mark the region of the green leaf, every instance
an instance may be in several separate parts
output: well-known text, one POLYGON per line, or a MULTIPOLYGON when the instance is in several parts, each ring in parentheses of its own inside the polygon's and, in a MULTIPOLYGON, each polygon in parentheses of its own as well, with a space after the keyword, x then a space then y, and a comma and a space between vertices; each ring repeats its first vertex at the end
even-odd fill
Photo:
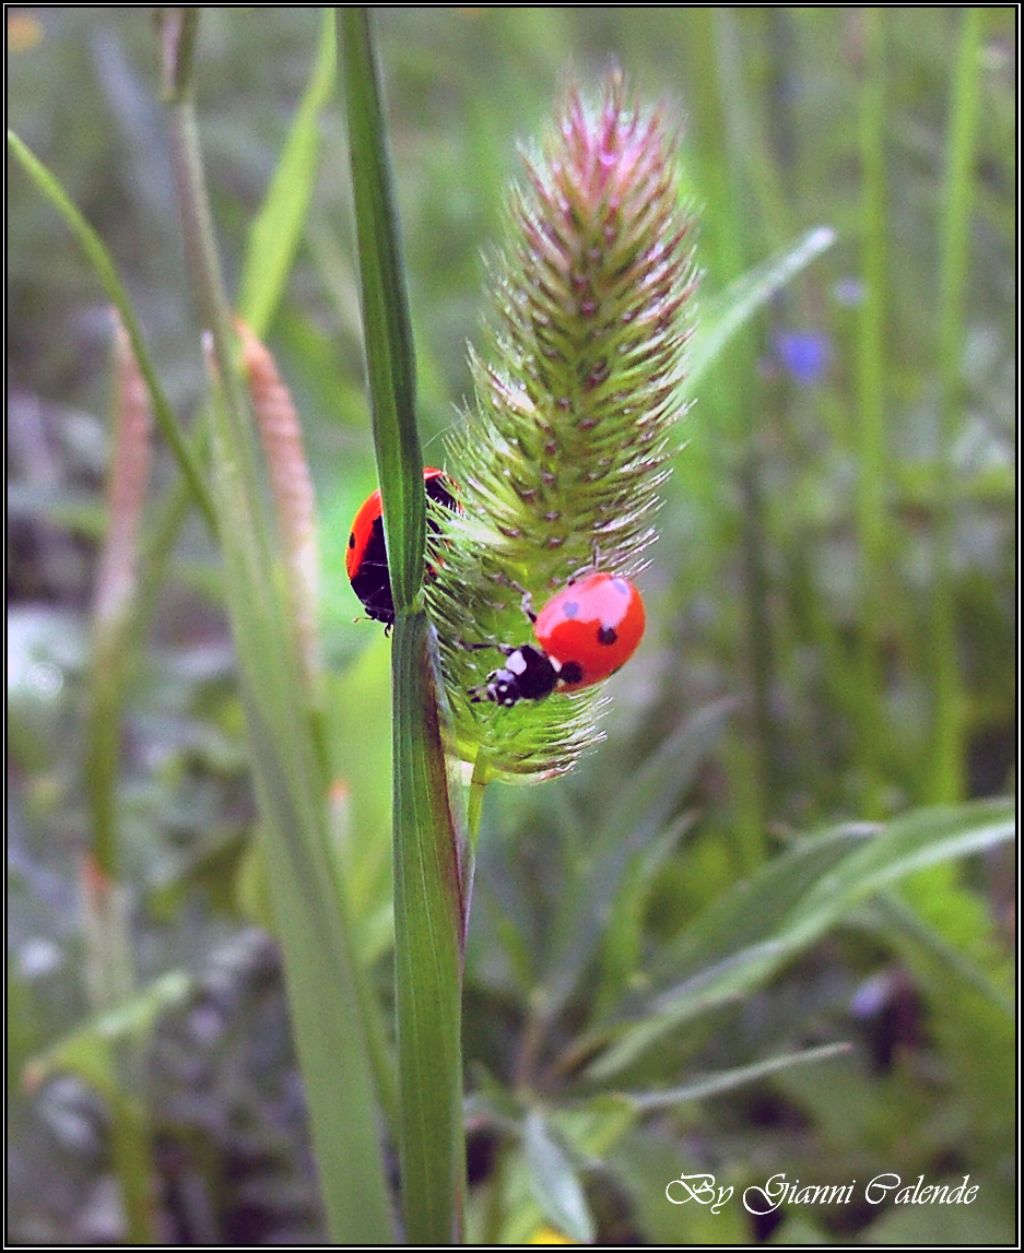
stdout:
POLYGON ((465 1153, 462 1117, 461 1011, 461 896, 454 824, 447 793, 447 776, 437 715, 431 630, 424 615, 400 616, 395 629, 393 664, 393 708, 395 884, 395 966, 400 1093, 400 1143, 403 1208, 409 1242, 450 1242, 459 1228, 464 1183, 465 1153))
POLYGON ((855 503, 857 545, 860 554, 857 598, 859 614, 858 647, 853 657, 848 689, 854 697, 858 761, 865 780, 863 809, 872 818, 885 811, 880 799, 883 783, 882 765, 888 754, 885 740, 880 646, 891 619, 891 606, 885 601, 891 563, 888 515, 889 415, 887 411, 887 389, 890 377, 886 336, 889 267, 886 262, 888 227, 886 219, 887 193, 886 144, 891 123, 887 113, 886 33, 887 17, 878 7, 865 13, 864 36, 865 54, 860 125, 860 148, 862 215, 860 268, 865 293, 857 317, 855 418, 858 464, 855 503))
POLYGON ((7 139, 9 149, 36 187, 62 217, 86 255, 112 303, 117 307, 131 342, 131 347, 148 389, 155 417, 177 460, 193 495, 211 529, 215 526, 213 504, 202 471, 163 391, 142 337, 137 318, 111 257, 99 236, 81 214, 57 179, 16 134, 8 130, 7 139))
POLYGON ((703 1100, 735 1089, 797 1066, 819 1062, 850 1051, 850 1044, 838 1043, 782 1055, 744 1066, 702 1076, 676 1088, 648 1093, 625 1093, 622 1098, 627 1100, 639 1114, 674 1107, 680 1104, 703 1100))
POLYGON ((339 31, 356 214, 363 328, 390 575, 396 615, 392 662, 395 964, 399 1076, 399 1149, 405 1234, 410 1243, 447 1244, 461 1237, 465 1177, 461 1052, 461 982, 463 906, 459 864, 459 841, 450 804, 437 701, 436 638, 421 607, 425 522, 422 457, 415 416, 413 348, 372 30, 366 9, 341 9, 339 31))
POLYGON ((325 9, 316 60, 262 206, 251 224, 239 287, 238 306, 243 318, 259 338, 265 337, 282 294, 303 233, 317 174, 320 145, 319 118, 334 89, 336 41, 333 10, 325 9))
POLYGON ((1015 1006, 1008 979, 1005 988, 995 976, 992 969, 983 967, 970 955, 953 943, 936 927, 895 896, 888 895, 874 903, 866 920, 871 930, 886 938, 895 948, 917 954, 943 973, 943 980, 954 978, 981 995, 1008 1018, 1014 1018, 1015 1006))
POLYGON ((536 1109, 527 1116, 523 1129, 523 1149, 533 1195, 547 1220, 559 1231, 579 1242, 589 1244, 595 1239, 595 1224, 576 1170, 568 1154, 554 1137, 544 1117, 536 1109))
POLYGON ((331 756, 335 767, 331 786, 343 791, 349 816, 349 836, 340 840, 337 850, 347 896, 350 901, 358 953, 366 967, 391 950, 393 944, 391 802, 388 788, 381 783, 392 776, 389 699, 391 647, 381 632, 374 632, 375 638, 342 673, 328 675, 328 706, 338 715, 331 718, 331 756))
MULTIPOLYGON (((636 1123, 636 1114, 624 1103, 611 1096, 600 1096, 583 1105, 568 1109, 535 1111, 542 1121, 541 1131, 570 1172, 577 1172, 577 1163, 603 1160, 611 1148, 636 1123)), ((524 1134, 522 1153, 507 1154, 502 1169, 502 1224, 496 1243, 519 1246, 531 1241, 544 1221, 545 1205, 538 1203, 537 1189, 544 1185, 544 1178, 535 1181, 524 1134)), ((546 1163, 553 1160, 545 1154, 541 1159, 546 1163)))
MULTIPOLYGON (((329 860, 324 788, 308 718, 296 694, 302 690, 293 638, 286 625, 280 587, 266 577, 274 565, 267 557, 266 518, 242 489, 236 461, 220 450, 215 455, 218 508, 222 511, 225 554, 225 590, 232 621, 260 817, 259 831, 277 934, 283 946, 285 975, 298 1054, 307 1090, 320 1181, 333 1239, 387 1242, 391 1236, 391 1221, 350 928, 329 860)), ((224 439, 220 417, 215 419, 215 449, 224 439)))
POLYGON ((915 870, 989 848, 1012 837, 1015 829, 1013 804, 1003 799, 950 808, 916 810, 883 828, 841 827, 803 841, 772 861, 711 906, 662 953, 652 974, 655 985, 681 980, 654 1000, 654 1012, 625 1027, 609 1049, 588 1070, 590 1078, 603 1078, 622 1069, 680 1022, 751 990, 767 981, 784 963, 809 946, 859 904, 915 870))
POLYGON ((119 1087, 112 1047, 120 1043, 137 1041, 150 1031, 160 1016, 184 1003, 194 990, 194 980, 183 971, 173 970, 155 980, 145 988, 119 1004, 93 1017, 28 1061, 25 1067, 26 1083, 34 1087, 56 1073, 73 1073, 106 1098, 116 1096, 119 1087))
POLYGON ((719 296, 708 301, 695 325, 693 341, 689 353, 684 388, 687 395, 695 395, 702 378, 715 363, 733 338, 770 299, 795 276, 835 242, 836 234, 831 227, 819 226, 807 231, 794 242, 736 280, 719 296))
POLYGON ((698 816, 692 809, 674 821, 639 853, 630 860, 611 905, 601 941, 600 963, 601 969, 591 1017, 593 1021, 600 1021, 611 1012, 640 964, 647 903, 653 880, 678 847, 684 836, 691 831, 698 816))
MULTIPOLYGON (((230 316, 207 194, 188 68, 173 63, 166 68, 175 85, 168 111, 173 166, 197 305, 212 335, 214 361, 211 415, 214 492, 224 564, 224 592, 231 623, 273 913, 283 952, 285 981, 298 1057, 305 1083, 317 1169, 333 1241, 386 1244, 393 1238, 392 1216, 351 931, 343 895, 337 891, 329 847, 325 776, 305 701, 301 662, 287 610, 285 579, 268 510, 261 462, 255 453, 252 417, 234 362, 230 316)), ((196 21, 196 10, 164 12, 165 35, 196 21)), ((190 52, 193 40, 183 34, 176 46, 190 52)))
POLYGON ((1015 810, 1011 801, 996 799, 955 807, 919 809, 891 821, 878 837, 869 840, 817 883, 797 913, 798 932, 816 936, 855 905, 916 870, 984 850, 1013 837, 1015 830, 1015 810))
POLYGON ((369 17, 366 9, 356 7, 340 10, 339 32, 353 181, 364 338, 391 584, 396 611, 412 606, 422 580, 425 527, 425 496, 422 483, 422 458, 415 418, 415 365, 407 296, 386 141, 386 128, 369 17))
POLYGON ((951 68, 945 181, 940 232, 939 290, 936 294, 938 338, 934 369, 939 381, 938 463, 936 469, 936 501, 939 511, 935 528, 936 560, 930 619, 933 625, 931 665, 934 676, 934 739, 926 758, 928 798, 936 801, 956 801, 964 792, 965 778, 964 677, 959 671, 956 587, 953 571, 956 522, 953 504, 957 474, 953 449, 961 428, 963 401, 963 369, 971 237, 971 205, 979 179, 976 174, 978 132, 984 94, 983 45, 987 10, 971 6, 963 11, 956 60, 951 68))
POLYGON ((636 920, 635 913, 623 914, 620 885, 633 873, 692 784, 700 764, 721 733, 733 703, 719 700, 685 719, 623 785, 608 812, 587 835, 587 854, 584 873, 570 886, 559 920, 559 930, 553 938, 549 972, 545 978, 545 1012, 552 1015, 567 999, 601 943, 628 943, 624 936, 636 920))

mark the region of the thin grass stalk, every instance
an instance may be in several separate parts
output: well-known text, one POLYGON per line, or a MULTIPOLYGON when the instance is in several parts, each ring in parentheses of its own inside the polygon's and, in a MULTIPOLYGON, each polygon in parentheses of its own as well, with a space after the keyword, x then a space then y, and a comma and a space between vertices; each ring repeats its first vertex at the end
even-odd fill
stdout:
MULTIPOLYGON (((747 743, 735 746, 733 776, 740 812, 738 857, 744 869, 752 869, 763 857, 763 835, 768 819, 775 737, 770 696, 774 670, 771 625, 767 607, 768 584, 764 550, 768 537, 761 483, 759 432, 754 416, 758 411, 754 349, 749 330, 739 333, 733 346, 734 368, 719 375, 722 411, 727 415, 725 437, 741 448, 738 458, 729 468, 736 477, 741 511, 741 575, 744 605, 744 640, 750 687, 747 743), (742 394, 731 380, 744 379, 742 394)), ((719 206, 721 216, 716 238, 719 278, 724 283, 737 278, 745 271, 748 258, 749 225, 746 214, 747 190, 744 176, 743 127, 732 89, 737 70, 735 34, 730 13, 709 10, 702 12, 702 42, 716 71, 704 88, 711 122, 705 145, 706 158, 714 171, 715 193, 709 192, 709 202, 719 206)))
MULTIPOLYGON (((145 1246, 158 1243, 159 1235, 156 1223, 154 1184, 155 1172, 150 1121, 145 1096, 145 1036, 110 1043, 106 1061, 109 1068, 109 1089, 107 1096, 111 1161, 121 1200, 126 1243, 145 1246)), ((94 1014, 113 1011, 131 998, 137 987, 131 932, 128 895, 123 883, 104 872, 91 850, 86 851, 79 866, 88 1000, 94 1014)))
POLYGON ((933 623, 933 672, 935 676, 934 736, 926 798, 934 802, 957 802, 964 794, 964 701, 959 672, 953 574, 956 486, 952 450, 963 408, 963 378, 965 299, 969 266, 969 224, 975 181, 973 171, 980 98, 981 47, 986 11, 977 7, 964 10, 958 50, 951 83, 940 250, 938 359, 937 368, 940 384, 935 503, 935 584, 931 608, 933 623))
POLYGON ((247 400, 235 363, 230 320, 206 191, 192 95, 192 69, 198 10, 168 10, 163 13, 164 82, 174 171, 190 269, 200 315, 211 336, 216 365, 212 411, 212 460, 225 568, 225 588, 236 650, 274 911, 283 946, 285 976, 298 1054, 307 1089, 312 1135, 331 1239, 339 1243, 386 1244, 394 1237, 345 902, 334 889, 327 826, 326 793, 306 710, 295 694, 302 689, 301 662, 285 609, 284 578, 271 536, 247 400))
MULTIPOLYGON (((374 986, 372 965, 358 960, 354 964, 354 974, 363 1020, 368 1053, 378 1101, 388 1130, 393 1139, 397 1139, 399 1108, 396 1059, 383 1006, 374 986)), ((331 829, 331 864, 339 897, 347 892, 343 847, 352 837, 348 785, 336 778, 329 787, 329 818, 331 829)))
POLYGON ((286 286, 296 252, 303 241, 316 180, 320 147, 320 116, 333 95, 335 79, 336 42, 332 12, 328 8, 321 14, 321 27, 315 61, 262 204, 251 224, 238 286, 238 310, 257 337, 266 336, 286 286))
MULTIPOLYGON (((139 536, 152 456, 152 413, 149 394, 125 329, 115 310, 114 395, 110 461, 107 478, 107 528, 100 554, 94 599, 84 783, 90 812, 91 839, 79 865, 87 994, 91 1008, 97 1014, 113 1009, 133 995, 136 983, 127 890, 121 881, 117 789, 121 743, 123 691, 134 653, 130 636, 138 590, 139 536)), ((152 1147, 145 1103, 143 1041, 133 1040, 110 1048, 111 1092, 109 1103, 111 1157, 121 1196, 127 1242, 134 1245, 155 1242, 152 1147)))
POLYGON ((856 392, 859 471, 856 506, 860 575, 861 621, 857 662, 858 720, 858 754, 864 785, 863 811, 867 817, 879 817, 881 812, 881 769, 883 738, 882 680, 879 656, 882 628, 886 550, 885 460, 886 455, 885 390, 886 364, 885 337, 886 307, 886 173, 885 169, 886 93, 886 16, 881 9, 866 9, 863 14, 866 31, 866 57, 860 129, 860 150, 862 170, 862 268, 865 291, 858 322, 856 392))
POLYGON ((396 614, 392 656, 394 767, 395 965, 400 1103, 399 1132, 402 1202, 406 1241, 415 1244, 448 1244, 461 1239, 465 1173, 465 1146, 462 1116, 461 1011, 461 948, 463 908, 456 832, 449 798, 438 712, 433 631, 424 612, 421 588, 426 524, 421 452, 415 417, 415 366, 379 79, 370 20, 365 8, 339 9, 339 65, 342 71, 355 203, 363 328, 390 575, 396 614))
MULTIPOLYGON (((774 250, 788 234, 793 217, 791 169, 783 177, 782 153, 791 154, 792 143, 783 77, 786 51, 793 36, 778 25, 786 15, 776 8, 736 14, 724 10, 719 16, 718 29, 727 112, 734 145, 748 187, 758 230, 750 234, 759 241, 750 251, 774 250), (768 112, 754 108, 750 86, 758 71, 743 59, 744 30, 748 41, 768 47, 770 58, 759 87, 767 90, 768 112)), ((770 640, 762 656, 753 655, 759 684, 771 685, 773 679, 800 693, 806 677, 797 660, 801 654, 795 628, 795 610, 783 580, 779 580, 770 640)), ((795 475, 805 459, 806 451, 782 410, 786 388, 782 376, 772 384, 760 380, 756 370, 749 380, 758 393, 751 410, 762 414, 759 431, 771 430, 776 443, 775 460, 787 464, 795 475)), ((763 493, 763 455, 745 468, 741 479, 745 513, 759 519, 766 536, 772 536, 784 559, 792 538, 788 514, 777 506, 777 495, 763 493)), ((777 731, 761 722, 761 733, 769 736, 765 760, 771 790, 782 773, 781 761, 788 759, 795 776, 810 779, 814 769, 811 757, 815 741, 800 717, 795 701, 788 720, 786 749, 779 751, 777 731)), ((814 322, 807 286, 797 283, 788 289, 774 316, 798 317, 806 327, 814 322)), ((748 580, 758 587, 757 600, 764 605, 770 592, 765 563, 758 552, 745 552, 748 580)), ((758 714, 763 719, 770 711, 763 705, 758 714)), ((760 447, 756 437, 750 447, 760 447)))
POLYGON ((57 179, 16 135, 7 131, 8 147, 37 188, 61 215, 92 265, 109 298, 119 311, 136 361, 148 388, 155 417, 176 458, 195 501, 211 530, 215 527, 214 509, 205 477, 161 387, 129 299, 111 258, 101 239, 70 199, 57 179))
MULTIPOLYGON (((266 195, 249 231, 241 273, 238 303, 243 318, 256 336, 265 335, 283 294, 290 266, 302 239, 318 165, 318 122, 334 82, 335 43, 333 13, 325 11, 317 56, 266 195), (268 249, 273 251, 273 265, 267 265, 268 249)), ((141 640, 155 609, 180 530, 187 519, 193 496, 187 479, 179 478, 166 493, 144 542, 132 640, 141 640)), ((208 466, 210 413, 205 405, 198 414, 189 439, 192 461, 205 472, 208 466)))

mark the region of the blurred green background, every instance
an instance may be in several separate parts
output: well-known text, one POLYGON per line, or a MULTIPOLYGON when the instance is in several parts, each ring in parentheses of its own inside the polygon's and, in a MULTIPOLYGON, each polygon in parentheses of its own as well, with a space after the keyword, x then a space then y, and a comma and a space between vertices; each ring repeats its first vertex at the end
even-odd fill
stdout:
MULTIPOLYGON (((716 10, 462 8, 382 11, 379 27, 419 365, 421 430, 429 463, 468 388, 465 343, 477 334, 486 248, 500 237, 505 182, 520 173, 515 144, 541 132, 567 73, 588 85, 618 60, 645 98, 666 98, 682 123, 682 183, 699 216, 700 316, 741 276, 822 224, 837 242, 774 296, 700 380, 647 576, 648 640, 611 690, 606 744, 570 779, 489 796, 467 970, 465 1053, 479 1107, 470 1140, 471 1210, 482 1231, 529 1235, 536 1223, 491 1117, 519 1084, 555 1104, 592 1006, 642 988, 648 960, 697 912, 804 832, 1013 790, 1015 567, 1015 11, 986 9, 965 71, 963 9, 716 10), (568 912, 588 905, 588 849, 618 801, 637 819, 632 843, 663 848, 621 880, 556 997, 568 912), (977 82, 980 120, 962 177, 948 177, 957 68, 977 82), (600 956, 601 930, 617 910, 632 926, 628 968, 600 956), (969 225, 962 302, 949 224, 960 205, 969 225), (500 1169, 510 1179, 504 1224, 491 1229, 485 1206, 500 1169)), ((924 882, 908 895, 916 926, 864 910, 755 994, 676 1031, 630 1073, 630 1088, 668 1083, 819 1041, 851 1040, 851 1054, 653 1117, 597 1142, 567 1123, 559 1133, 605 1165, 585 1174, 588 1200, 605 1240, 640 1242, 1006 1242, 1013 1234, 1013 1029, 990 993, 1009 973, 1013 860, 1001 851, 924 882), (791 1207, 756 1222, 736 1206, 717 1216, 665 1204, 665 1182, 702 1168, 739 1187, 777 1174, 832 1185, 886 1171, 982 1184, 973 1207, 791 1207)), ((254 814, 216 550, 194 518, 179 541, 127 700, 119 803, 141 981, 184 971, 190 990, 163 1014, 148 1051, 148 1085, 164 1231, 171 1241, 238 1244, 315 1240, 322 1230, 274 943, 250 846, 254 814)), ((62 224, 15 169, 9 184, 9 627, 11 1238, 18 1242, 117 1241, 122 1229, 100 1094, 70 1066, 27 1091, 22 1068, 86 1018, 74 853, 86 842, 82 708, 109 431, 111 321, 95 279, 62 224)), ((387 996, 390 945, 387 645, 359 612, 342 570, 349 519, 375 481, 361 354, 345 138, 337 96, 322 113, 320 167, 303 242, 267 340, 298 401, 317 493, 343 843, 363 955, 387 996)), ((115 255, 177 412, 196 412, 204 384, 168 165, 151 11, 8 9, 9 124, 55 172, 115 255)), ((198 111, 220 241, 234 289, 248 233, 312 67, 321 23, 316 9, 208 9, 201 16, 198 111)), ((160 497, 177 472, 161 448, 153 492, 160 497)))

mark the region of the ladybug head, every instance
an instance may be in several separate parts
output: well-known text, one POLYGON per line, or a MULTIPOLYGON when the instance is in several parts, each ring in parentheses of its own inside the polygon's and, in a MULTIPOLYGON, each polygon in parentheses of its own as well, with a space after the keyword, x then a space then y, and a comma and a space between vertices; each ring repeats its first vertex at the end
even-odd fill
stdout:
POLYGON ((550 694, 558 684, 559 672, 558 664, 543 651, 531 645, 524 645, 510 652, 507 656, 505 665, 491 672, 484 684, 470 690, 470 699, 474 702, 490 701, 501 706, 511 706, 522 700, 538 700, 550 694))

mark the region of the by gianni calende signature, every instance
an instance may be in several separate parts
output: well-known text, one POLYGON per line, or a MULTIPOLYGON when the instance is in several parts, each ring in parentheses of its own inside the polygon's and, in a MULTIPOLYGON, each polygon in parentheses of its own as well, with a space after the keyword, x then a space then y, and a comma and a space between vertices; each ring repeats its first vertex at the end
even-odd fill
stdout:
MULTIPOLYGON (((739 1197, 744 1207, 751 1214, 762 1215, 774 1212, 783 1205, 834 1205, 851 1204, 856 1193, 857 1181, 832 1185, 811 1185, 789 1180, 784 1172, 772 1176, 762 1185, 752 1185, 745 1188, 739 1197)), ((970 1176, 965 1174, 958 1184, 928 1184, 922 1174, 911 1184, 894 1172, 886 1172, 875 1176, 863 1186, 862 1195, 867 1204, 880 1205, 885 1203, 922 1205, 951 1204, 969 1205, 976 1199, 980 1186, 970 1184, 970 1176)), ((718 1185, 714 1174, 704 1173, 681 1176, 670 1181, 665 1190, 666 1197, 672 1204, 683 1205, 692 1201, 717 1213, 734 1198, 735 1188, 731 1185, 718 1185)))

